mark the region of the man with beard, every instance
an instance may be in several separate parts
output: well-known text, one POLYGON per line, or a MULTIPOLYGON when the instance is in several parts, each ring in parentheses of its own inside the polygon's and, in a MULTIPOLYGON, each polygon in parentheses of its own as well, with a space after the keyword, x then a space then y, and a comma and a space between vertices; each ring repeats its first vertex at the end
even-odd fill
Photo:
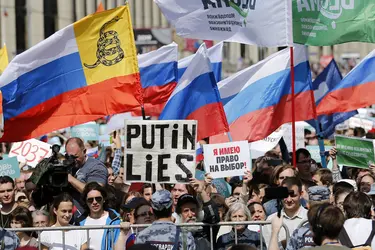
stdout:
MULTIPOLYGON (((193 223, 201 221, 208 224, 216 224, 220 222, 220 218, 219 216, 218 209, 215 204, 211 201, 210 197, 205 190, 203 181, 199 181, 194 178, 189 182, 193 187, 197 193, 199 198, 203 201, 203 208, 204 216, 202 221, 199 215, 201 210, 202 210, 196 197, 188 194, 184 194, 180 196, 177 203, 176 210, 177 214, 181 217, 183 223, 193 223)), ((211 247, 210 239, 211 239, 209 226, 205 226, 201 227, 187 227, 186 230, 191 231, 195 240, 196 249, 210 249, 211 247)), ((219 230, 219 226, 215 226, 217 227, 213 227, 212 233, 213 233, 212 239, 216 239, 219 230)), ((212 242, 215 249, 216 242, 212 242)))

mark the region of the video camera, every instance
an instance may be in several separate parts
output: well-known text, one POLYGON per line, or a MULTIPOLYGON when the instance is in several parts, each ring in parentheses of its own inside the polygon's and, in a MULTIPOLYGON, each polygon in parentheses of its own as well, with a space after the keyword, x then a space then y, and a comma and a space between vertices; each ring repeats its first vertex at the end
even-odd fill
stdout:
POLYGON ((36 205, 44 205, 49 203, 50 199, 64 191, 68 191, 70 187, 68 180, 68 174, 74 174, 73 172, 76 158, 76 156, 65 154, 64 160, 60 160, 61 156, 60 151, 60 146, 56 144, 52 146, 52 156, 44 159, 38 163, 30 179, 37 187, 37 190, 33 194, 33 199, 36 205))

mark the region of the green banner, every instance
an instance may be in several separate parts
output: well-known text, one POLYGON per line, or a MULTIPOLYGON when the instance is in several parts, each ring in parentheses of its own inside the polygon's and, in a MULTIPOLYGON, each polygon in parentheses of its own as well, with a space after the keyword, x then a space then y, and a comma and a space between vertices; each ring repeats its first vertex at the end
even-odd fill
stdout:
POLYGON ((374 0, 293 0, 293 34, 295 43, 317 46, 325 46, 350 42, 362 42, 375 43, 375 5, 374 0))
POLYGON ((368 168, 370 164, 375 163, 374 146, 374 141, 365 139, 350 137, 339 136, 335 136, 337 152, 337 160, 339 165, 343 165, 348 166, 360 168, 368 168))

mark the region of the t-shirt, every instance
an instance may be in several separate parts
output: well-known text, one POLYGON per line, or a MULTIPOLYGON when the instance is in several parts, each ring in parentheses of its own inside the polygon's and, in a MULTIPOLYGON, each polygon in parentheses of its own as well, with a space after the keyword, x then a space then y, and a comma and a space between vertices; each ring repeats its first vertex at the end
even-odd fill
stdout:
MULTIPOLYGON (((98 250, 102 249, 101 248, 104 231, 104 229, 99 229, 97 230, 90 230, 89 233, 90 240, 89 243, 89 249, 98 250)), ((108 217, 108 213, 105 214, 105 215, 98 219, 94 219, 89 217, 86 218, 84 226, 85 225, 92 225, 90 226, 96 225, 100 226, 102 225, 106 225, 106 221, 108 217)))
POLYGON ((40 238, 41 244, 47 247, 51 250, 61 250, 65 249, 74 250, 80 250, 82 245, 86 243, 87 241, 87 234, 85 231, 81 230, 72 230, 68 231, 65 231, 65 247, 63 247, 63 232, 59 231, 45 231, 41 233, 40 238))

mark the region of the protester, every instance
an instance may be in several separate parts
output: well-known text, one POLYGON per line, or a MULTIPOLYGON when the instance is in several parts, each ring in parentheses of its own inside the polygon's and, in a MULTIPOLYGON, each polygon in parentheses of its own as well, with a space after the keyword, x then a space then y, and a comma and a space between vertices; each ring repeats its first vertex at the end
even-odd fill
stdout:
POLYGON ((151 184, 147 183, 143 184, 141 191, 141 195, 144 196, 142 197, 148 201, 150 201, 153 193, 153 189, 151 184))
POLYGON ((166 190, 158 190, 152 195, 151 204, 154 216, 155 214, 156 221, 152 223, 152 225, 145 229, 137 235, 136 244, 143 243, 149 243, 152 245, 157 246, 159 250, 171 248, 176 245, 181 250, 184 243, 188 250, 192 250, 196 249, 194 239, 190 232, 184 232, 172 222, 172 212, 174 200, 170 192, 166 190))
POLYGON ((298 168, 299 175, 301 179, 310 180, 312 180, 312 165, 313 161, 312 161, 310 152, 307 150, 303 148, 301 148, 296 151, 297 168, 298 168))
MULTIPOLYGON (((312 247, 316 246, 313 239, 313 233, 311 230, 311 224, 307 223, 301 224, 308 221, 304 221, 299 225, 301 226, 294 231, 295 232, 291 232, 291 236, 287 244, 286 250, 295 250, 303 248, 312 247)), ((330 190, 325 186, 313 186, 307 190, 309 198, 308 208, 325 204, 329 203, 330 194, 330 190)), ((277 245, 277 242, 274 242, 273 245, 277 245)))
POLYGON ((333 184, 333 180, 332 173, 329 169, 318 169, 314 174, 312 178, 312 179, 317 185, 322 186, 324 186, 323 185, 328 187, 333 184))
MULTIPOLYGON (((296 177, 288 177, 282 181, 282 187, 287 187, 289 191, 289 196, 282 201, 283 207, 281 211, 281 215, 286 226, 290 232, 294 232, 295 228, 296 230, 300 224, 307 219, 307 210, 301 205, 300 200, 302 192, 302 184, 300 180, 296 177)), ((264 231, 264 236, 267 242, 269 242, 271 237, 271 232, 272 228, 269 226, 265 226, 264 231)), ((278 237, 280 242, 285 241, 286 239, 286 234, 285 230, 281 230, 278 237)), ((277 211, 266 219, 271 222, 274 217, 279 215, 277 211)))
POLYGON ((108 175, 107 184, 113 186, 115 182, 116 176, 114 174, 113 168, 111 167, 107 167, 108 175))
POLYGON ((372 203, 370 198, 365 194, 361 192, 350 192, 345 199, 343 205, 347 220, 345 221, 343 230, 349 237, 347 238, 340 234, 340 241, 344 244, 349 248, 363 246, 371 246, 371 248, 375 249, 375 237, 374 239, 375 231, 375 223, 371 219, 371 215, 372 203))
MULTIPOLYGON (((221 236, 217 239, 216 249, 220 250, 225 249, 234 245, 235 245, 235 235, 237 235, 237 242, 240 244, 244 244, 252 246, 260 250, 261 242, 261 237, 262 237, 259 233, 249 230, 245 224, 243 225, 239 225, 233 226, 232 230, 228 233, 221 236)), ((241 222, 250 221, 251 217, 250 212, 244 204, 240 202, 236 202, 230 207, 226 216, 226 221, 237 222, 241 222)), ((266 249, 266 245, 264 240, 262 240, 263 244, 263 249, 266 249)))
MULTIPOLYGON (((114 210, 107 207, 107 194, 105 188, 95 182, 91 182, 86 185, 83 191, 82 196, 82 202, 85 202, 85 213, 76 220, 76 223, 82 226, 91 225, 95 226, 102 225, 119 225, 121 221, 118 213, 114 210)), ((89 248, 94 249, 110 250, 115 248, 116 243, 120 233, 120 229, 100 229, 96 230, 90 230, 90 235, 89 248)))
POLYGON ((358 177, 357 182, 358 190, 365 193, 369 192, 371 188, 371 185, 374 184, 375 180, 375 176, 371 173, 368 173, 360 177, 358 177))
POLYGON ((2 206, 1 209, 1 226, 4 228, 9 228, 10 226, 10 213, 14 211, 14 210, 18 205, 15 200, 15 187, 13 179, 8 176, 0 176, 0 202, 2 206))
POLYGON ((211 195, 211 199, 215 204, 218 209, 219 217, 220 217, 220 221, 223 222, 225 220, 225 216, 229 208, 227 206, 225 202, 225 198, 223 195, 215 193, 212 193, 211 195))
MULTIPOLYGON (((210 198, 205 189, 204 181, 199 181, 193 178, 190 182, 198 196, 203 203, 202 209, 197 199, 197 198, 191 195, 187 194, 182 195, 179 199, 176 208, 176 212, 181 218, 181 223, 191 223, 202 222, 208 224, 216 224, 220 222, 220 219, 217 208, 210 198), (204 215, 204 219, 198 217, 203 209, 204 215)), ((196 249, 206 249, 211 247, 210 239, 216 239, 219 230, 218 226, 212 228, 212 237, 210 227, 190 227, 185 230, 192 232, 195 241, 196 249)), ((217 242, 213 242, 214 248, 217 242)))
POLYGON ((19 178, 15 178, 15 182, 16 192, 24 192, 26 191, 25 186, 25 177, 22 173, 19 178))
MULTIPOLYGON (((52 206, 53 213, 52 218, 52 227, 70 227, 69 223, 72 218, 73 214, 73 198, 67 193, 62 193, 54 199, 52 206)), ((64 230, 65 238, 65 247, 74 250, 84 250, 88 248, 87 243, 87 234, 85 231, 77 230, 64 230)), ((40 241, 42 245, 42 250, 53 249, 61 249, 63 242, 63 231, 43 231, 40 236, 40 241)))
POLYGON ((48 227, 49 225, 49 213, 47 211, 43 210, 36 210, 32 212, 33 226, 34 227, 48 227))
MULTIPOLYGON (((266 221, 266 215, 265 210, 262 204, 258 202, 253 202, 248 205, 249 212, 250 210, 251 220, 254 221, 266 221)), ((260 226, 258 225, 249 225, 248 228, 249 230, 257 232, 260 232, 260 226)))
MULTIPOLYGON (((11 214, 10 216, 11 222, 10 224, 11 228, 21 228, 32 227, 33 223, 31 213, 27 208, 23 207, 17 207, 11 214)), ((33 247, 38 247, 38 243, 36 239, 32 236, 32 231, 17 231, 16 233, 19 239, 20 239, 20 243, 19 246, 22 247, 28 246, 33 247)))
POLYGON ((340 183, 336 183, 333 188, 333 193, 334 197, 333 204, 337 207, 343 212, 344 212, 344 206, 343 208, 344 201, 347 196, 349 193, 354 191, 354 187, 349 184, 345 182, 338 182, 340 183))

